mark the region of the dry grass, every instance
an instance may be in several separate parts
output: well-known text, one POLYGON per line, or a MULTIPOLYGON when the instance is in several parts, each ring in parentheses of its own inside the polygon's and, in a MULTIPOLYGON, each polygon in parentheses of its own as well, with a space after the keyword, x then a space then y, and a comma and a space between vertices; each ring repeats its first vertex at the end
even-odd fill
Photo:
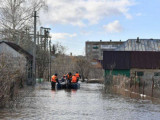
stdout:
POLYGON ((11 99, 12 101, 14 97, 18 91, 19 87, 23 85, 24 69, 25 71, 24 66, 25 68, 24 59, 22 58, 14 58, 10 55, 2 54, 0 56, 0 107, 4 107, 7 102, 8 104, 11 99))
MULTIPOLYGON (((151 79, 143 79, 141 78, 139 82, 134 78, 132 79, 122 75, 119 75, 115 76, 110 77, 109 81, 111 81, 111 82, 109 85, 108 83, 105 85, 108 85, 114 88, 114 89, 117 88, 119 89, 117 90, 124 90, 128 89, 131 92, 142 94, 144 94, 148 96, 151 96, 156 98, 160 98, 160 92, 159 85, 160 81, 159 83, 160 80, 155 80, 153 89, 152 86, 153 83, 151 79)), ((107 80, 108 79, 104 80, 107 81, 107 80)))

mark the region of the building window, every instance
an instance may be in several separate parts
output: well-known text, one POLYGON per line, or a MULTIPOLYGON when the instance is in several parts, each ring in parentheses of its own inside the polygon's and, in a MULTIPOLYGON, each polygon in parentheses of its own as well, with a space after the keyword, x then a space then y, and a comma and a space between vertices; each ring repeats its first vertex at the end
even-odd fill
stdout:
POLYGON ((97 65, 99 63, 95 62, 91 62, 92 65, 97 65))
POLYGON ((160 76, 160 72, 156 72, 155 71, 154 76, 160 76))
POLYGON ((101 49, 107 49, 112 48, 112 45, 101 45, 101 49))
POLYGON ((143 76, 144 74, 144 72, 140 71, 136 72, 136 75, 139 76, 143 76))
POLYGON ((99 50, 97 49, 92 49, 92 51, 97 52, 99 50))
POLYGON ((99 48, 98 45, 93 45, 93 49, 98 49, 99 48))
POLYGON ((117 47, 118 45, 117 44, 113 44, 112 47, 117 47))

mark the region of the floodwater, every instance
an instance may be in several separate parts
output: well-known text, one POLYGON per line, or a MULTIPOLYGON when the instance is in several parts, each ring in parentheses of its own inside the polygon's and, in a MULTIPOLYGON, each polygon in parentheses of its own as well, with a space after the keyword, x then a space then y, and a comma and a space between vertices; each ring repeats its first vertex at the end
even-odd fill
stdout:
POLYGON ((16 106, 11 109, 0 109, 0 119, 5 120, 160 120, 160 104, 150 100, 138 99, 133 99, 129 97, 122 96, 117 94, 105 93, 101 84, 93 84, 81 83, 81 88, 77 90, 58 90, 56 91, 50 90, 50 83, 44 83, 42 84, 37 84, 35 88, 29 87, 29 92, 24 92, 24 98, 17 102, 16 106))

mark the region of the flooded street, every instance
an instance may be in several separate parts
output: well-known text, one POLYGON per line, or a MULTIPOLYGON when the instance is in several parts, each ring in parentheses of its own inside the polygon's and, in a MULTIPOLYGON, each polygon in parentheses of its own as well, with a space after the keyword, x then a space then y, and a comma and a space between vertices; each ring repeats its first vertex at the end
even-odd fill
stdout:
POLYGON ((42 84, 37 84, 35 89, 31 88, 30 92, 26 93, 24 98, 20 100, 15 108, 11 109, 0 109, 0 119, 9 120, 17 120, 21 119, 26 120, 72 120, 70 119, 79 120, 160 120, 160 104, 154 103, 150 100, 135 99, 131 99, 131 98, 118 95, 109 93, 104 93, 103 89, 101 84, 91 84, 81 83, 81 88, 77 90, 62 90, 54 91, 50 90, 50 83, 44 83, 42 84))

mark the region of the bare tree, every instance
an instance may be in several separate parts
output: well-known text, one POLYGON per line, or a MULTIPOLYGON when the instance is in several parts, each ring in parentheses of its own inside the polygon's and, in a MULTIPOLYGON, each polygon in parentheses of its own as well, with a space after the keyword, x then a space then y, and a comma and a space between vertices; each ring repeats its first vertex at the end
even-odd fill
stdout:
POLYGON ((88 79, 91 67, 91 65, 90 60, 85 57, 79 57, 78 59, 77 57, 76 64, 76 70, 79 71, 80 75, 81 73, 82 80, 84 83, 85 79, 88 79))
POLYGON ((69 72, 74 73, 75 72, 74 65, 75 65, 74 62, 74 58, 70 56, 64 55, 58 55, 52 62, 52 74, 57 73, 60 75, 58 76, 63 76, 63 75, 68 73, 69 72))
POLYGON ((36 60, 37 66, 38 78, 44 78, 45 74, 44 74, 47 69, 48 69, 49 57, 49 52, 41 49, 41 48, 37 46, 37 56, 36 60))
POLYGON ((52 53, 55 55, 64 55, 66 50, 66 49, 67 48, 60 43, 58 42, 52 46, 52 53))
POLYGON ((52 74, 57 73, 60 75, 58 76, 63 76, 63 75, 68 73, 69 72, 74 73, 75 71, 75 57, 66 55, 65 53, 66 51, 66 47, 60 44, 61 43, 57 43, 53 45, 52 48, 52 53, 54 56, 54 60, 53 58, 51 65, 52 63, 52 74))
MULTIPOLYGON (((45 6, 45 0, 0 0, 1 4, 0 7, 0 23, 2 31, 5 31, 5 36, 9 39, 7 40, 13 41, 15 42, 22 33, 21 32, 27 27, 32 27, 33 25, 33 18, 32 20, 33 13, 34 11, 38 11, 45 6), (17 36, 15 35, 18 34, 17 36)), ((2 35, 2 32, 1 33, 2 35)))

